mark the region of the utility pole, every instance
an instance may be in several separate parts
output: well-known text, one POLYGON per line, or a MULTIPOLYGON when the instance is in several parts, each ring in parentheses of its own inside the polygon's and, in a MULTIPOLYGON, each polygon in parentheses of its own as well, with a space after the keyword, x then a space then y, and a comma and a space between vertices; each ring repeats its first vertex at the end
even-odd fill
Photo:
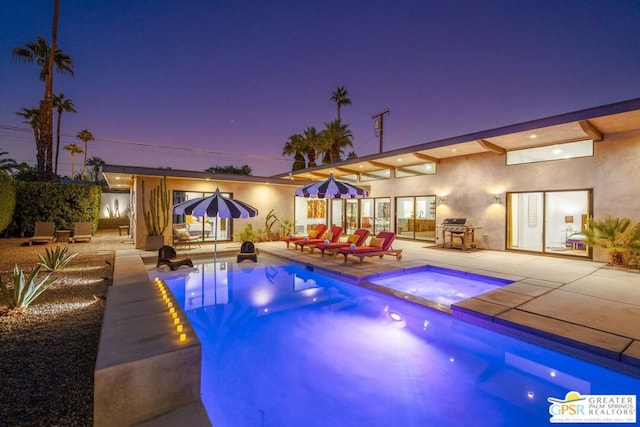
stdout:
POLYGON ((375 135, 379 137, 379 145, 380 153, 384 152, 383 151, 383 141, 384 125, 383 123, 385 114, 390 114, 390 109, 386 108, 383 112, 373 115, 371 119, 374 119, 374 127, 375 135))

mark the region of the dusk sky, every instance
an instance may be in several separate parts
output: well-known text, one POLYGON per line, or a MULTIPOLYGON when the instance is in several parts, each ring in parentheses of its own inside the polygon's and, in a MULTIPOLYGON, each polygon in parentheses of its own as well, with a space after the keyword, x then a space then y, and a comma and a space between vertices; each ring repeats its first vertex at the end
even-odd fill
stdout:
MULTIPOLYGON (((379 151, 371 117, 389 107, 392 113, 385 117, 384 150, 389 150, 640 97, 640 2, 636 0, 596 1, 583 0, 481 1, 316 1, 113 0, 109 1, 60 0, 58 46, 74 60, 75 76, 55 74, 53 91, 73 100, 78 113, 63 113, 61 145, 81 142, 74 137, 80 129, 89 129, 97 139, 89 144, 88 156, 98 156, 111 164, 202 170, 212 166, 249 164, 256 176, 290 172, 293 159, 280 156, 287 137, 312 125, 320 130, 338 114, 330 96, 339 84, 345 86, 353 103, 342 108, 342 118, 354 133, 354 150, 359 157, 379 151)), ((36 107, 44 91, 37 65, 20 63, 12 57, 12 50, 41 36, 51 41, 53 0, 2 0, 0 7, 0 149, 19 162, 35 163, 35 146, 30 128, 15 113, 23 107, 36 107)), ((60 174, 70 174, 70 153, 60 152, 60 174)))

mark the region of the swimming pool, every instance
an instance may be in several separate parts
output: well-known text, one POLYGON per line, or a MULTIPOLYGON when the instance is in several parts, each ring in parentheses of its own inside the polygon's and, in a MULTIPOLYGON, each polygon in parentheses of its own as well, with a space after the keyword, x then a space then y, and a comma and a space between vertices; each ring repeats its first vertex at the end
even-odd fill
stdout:
POLYGON ((262 256, 259 264, 237 264, 234 259, 219 260, 215 267, 210 263, 194 263, 198 271, 170 273, 163 277, 184 309, 202 344, 202 399, 214 426, 473 426, 545 425, 549 424, 549 398, 562 399, 570 391, 594 395, 630 395, 640 390, 640 380, 457 320, 448 315, 314 273, 300 266, 283 264, 280 260, 262 256))

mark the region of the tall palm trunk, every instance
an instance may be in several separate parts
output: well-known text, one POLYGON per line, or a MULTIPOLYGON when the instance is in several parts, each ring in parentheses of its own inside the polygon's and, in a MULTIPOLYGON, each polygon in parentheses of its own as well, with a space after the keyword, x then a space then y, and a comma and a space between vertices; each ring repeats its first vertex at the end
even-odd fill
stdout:
POLYGON ((57 120, 56 141, 56 152, 55 159, 54 176, 57 176, 58 170, 58 164, 60 145, 60 136, 61 118, 62 112, 60 111, 59 110, 57 120))
POLYGON ((41 176, 40 179, 45 180, 52 180, 53 176, 52 171, 53 126, 53 122, 52 118, 53 112, 53 73, 55 54, 57 47, 57 35, 59 0, 55 0, 54 5, 52 36, 52 40, 49 53, 47 60, 47 69, 45 73, 45 88, 44 97, 40 105, 41 124, 40 141, 38 148, 38 172, 41 176))
POLYGON ((87 159, 87 145, 88 141, 86 140, 82 142, 84 142, 84 156, 82 169, 81 176, 82 174, 82 179, 85 180, 86 167, 87 159))

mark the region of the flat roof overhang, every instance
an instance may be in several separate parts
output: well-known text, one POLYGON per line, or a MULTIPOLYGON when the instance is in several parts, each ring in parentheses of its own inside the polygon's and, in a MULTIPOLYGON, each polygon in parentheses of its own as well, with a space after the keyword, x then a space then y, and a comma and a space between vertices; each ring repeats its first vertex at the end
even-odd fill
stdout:
POLYGON ((216 174, 211 172, 182 170, 121 165, 107 165, 102 167, 104 177, 110 189, 115 190, 128 191, 133 185, 134 177, 167 177, 197 180, 201 181, 204 180, 220 182, 238 182, 262 184, 299 187, 308 184, 307 180, 300 181, 291 179, 288 177, 284 178, 274 177, 262 177, 246 175, 224 174, 216 174))
POLYGON ((331 173, 337 178, 370 173, 386 169, 392 170, 398 167, 416 166, 431 163, 439 163, 442 159, 485 153, 492 153, 502 155, 509 151, 527 148, 538 147, 590 139, 603 142, 608 134, 640 130, 640 98, 603 106, 479 132, 426 143, 357 158, 276 175, 274 177, 287 178, 306 181, 323 179, 331 173))

